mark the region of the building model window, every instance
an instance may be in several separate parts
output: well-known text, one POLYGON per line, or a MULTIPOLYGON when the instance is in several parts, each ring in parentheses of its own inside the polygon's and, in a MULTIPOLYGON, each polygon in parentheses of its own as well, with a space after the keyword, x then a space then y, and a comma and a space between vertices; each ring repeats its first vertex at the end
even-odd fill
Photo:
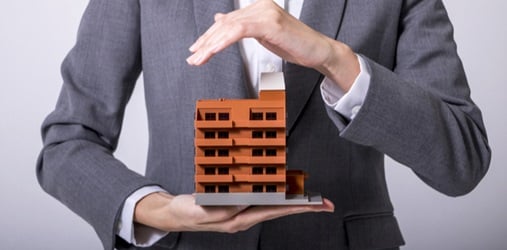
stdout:
POLYGON ((263 120, 263 113, 261 112, 252 112, 251 115, 250 119, 253 120, 263 120))
POLYGON ((214 139, 215 137, 215 132, 210 131, 206 131, 205 134, 205 139, 214 139))
POLYGON ((221 157, 228 157, 229 155, 229 150, 227 149, 219 149, 218 152, 218 156, 221 157))
MULTIPOLYGON (((287 114, 286 95, 281 83, 268 90, 261 89, 258 100, 250 99, 231 100, 227 99, 203 100, 195 102, 194 123, 194 183, 196 204, 206 206, 236 205, 245 203, 254 205, 265 204, 306 204, 306 197, 304 193, 304 172, 288 170, 287 143, 287 114)), ((308 200, 308 204, 317 204, 318 201, 308 200)))
POLYGON ((222 113, 218 113, 218 120, 229 120, 229 113, 224 113, 220 112, 222 113))
POLYGON ((263 150, 261 149, 252 149, 252 156, 256 157, 263 156, 263 150))
POLYGON ((218 174, 221 175, 228 175, 229 173, 229 168, 225 167, 222 167, 218 168, 218 174))
POLYGON ((212 120, 216 120, 216 113, 214 113, 206 112, 205 115, 205 120, 209 121, 212 120))
POLYGON ((253 185, 252 188, 252 192, 257 193, 263 192, 263 186, 261 185, 253 185))
POLYGON ((257 138, 255 139, 262 138, 263 138, 263 132, 261 131, 252 131, 252 138, 257 138))
POLYGON ((266 131, 266 138, 276 138, 277 136, 277 135, 276 131, 266 131))
POLYGON ((215 188, 216 189, 214 185, 206 185, 205 188, 205 193, 214 193, 216 192, 215 188))
POLYGON ((205 175, 215 175, 215 168, 205 168, 205 175))
POLYGON ((271 175, 276 175, 276 167, 266 167, 266 174, 271 175))
POLYGON ((263 168, 261 167, 253 167, 252 170, 252 174, 255 175, 262 175, 263 173, 263 168))
POLYGON ((276 185, 266 185, 266 192, 277 192, 277 188, 276 185))
POLYGON ((276 149, 266 149, 266 156, 276 156, 277 154, 276 149))
POLYGON ((218 192, 221 193, 229 193, 229 186, 227 185, 219 185, 218 188, 218 192))
POLYGON ((275 112, 266 112, 266 120, 277 120, 277 113, 275 112))
POLYGON ((221 139, 225 139, 229 138, 229 132, 227 131, 219 131, 218 134, 218 138, 221 139))

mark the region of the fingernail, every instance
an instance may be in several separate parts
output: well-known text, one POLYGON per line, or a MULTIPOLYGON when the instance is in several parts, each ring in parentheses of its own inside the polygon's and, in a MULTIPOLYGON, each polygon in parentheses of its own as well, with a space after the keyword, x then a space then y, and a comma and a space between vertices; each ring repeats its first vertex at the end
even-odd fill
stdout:
POLYGON ((196 51, 196 46, 197 48, 196 43, 192 44, 189 48, 189 51, 194 52, 196 51))
POLYGON ((201 64, 204 58, 204 56, 201 52, 193 61, 194 64, 197 65, 201 64))
POLYGON ((192 58, 193 56, 194 55, 190 56, 186 59, 186 61, 189 65, 193 65, 194 64, 192 58))

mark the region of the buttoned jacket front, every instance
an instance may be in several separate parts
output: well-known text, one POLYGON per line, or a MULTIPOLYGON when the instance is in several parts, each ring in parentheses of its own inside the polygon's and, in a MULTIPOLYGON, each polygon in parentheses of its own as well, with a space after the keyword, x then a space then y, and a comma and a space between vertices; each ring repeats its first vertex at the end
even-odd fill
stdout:
MULTIPOLYGON (((287 122, 288 168, 305 170, 310 176, 306 184, 307 189, 320 192, 335 203, 336 211, 330 215, 325 213, 297 215, 266 222, 238 234, 172 232, 152 249, 370 249, 397 248, 403 242, 388 194, 384 173, 384 153, 411 168, 421 179, 439 191, 454 196, 469 192, 483 176, 489 164, 490 154, 480 112, 470 98, 468 85, 453 39, 452 28, 441 0, 320 0, 305 1, 300 20, 325 35, 342 41, 364 57, 371 72, 371 83, 363 106, 353 121, 348 121, 323 103, 319 86, 324 76, 315 70, 288 63, 283 66, 287 89, 287 122)), ((233 11, 233 1, 177 0, 91 0, 82 20, 76 44, 63 63, 62 72, 64 83, 55 111, 48 116, 43 125, 44 148, 39 159, 37 173, 42 187, 90 223, 101 239, 106 249, 131 247, 115 236, 116 225, 124 200, 134 191, 145 185, 159 185, 172 194, 194 193, 194 167, 193 122, 196 99, 251 98, 243 63, 237 43, 216 55, 209 63, 200 67, 189 66, 185 60, 190 54, 188 47, 212 24, 214 13, 233 11), (138 77, 143 72, 149 132, 149 146, 146 177, 134 173, 112 156, 119 139, 124 110, 138 77)))

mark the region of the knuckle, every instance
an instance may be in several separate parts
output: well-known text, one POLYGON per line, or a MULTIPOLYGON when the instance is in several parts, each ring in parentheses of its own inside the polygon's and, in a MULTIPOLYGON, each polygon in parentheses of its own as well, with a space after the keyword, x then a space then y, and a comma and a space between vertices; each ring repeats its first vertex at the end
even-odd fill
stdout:
POLYGON ((222 19, 225 15, 221 13, 216 13, 214 16, 214 20, 218 22, 221 18, 222 19))
POLYGON ((284 27, 284 23, 283 25, 284 20, 283 15, 279 10, 273 9, 271 9, 267 11, 266 12, 261 20, 262 25, 270 27, 270 29, 276 32, 277 32, 281 31, 284 27))
POLYGON ((219 24, 217 25, 222 25, 226 23, 227 21, 227 17, 223 16, 224 17, 216 16, 215 17, 215 23, 219 24))
POLYGON ((243 24, 236 24, 234 28, 237 33, 241 35, 243 35, 247 33, 248 27, 247 25, 243 24))
POLYGON ((269 21, 270 20, 277 22, 280 22, 283 16, 282 14, 284 14, 277 8, 271 8, 267 10, 266 9, 265 15, 269 21))

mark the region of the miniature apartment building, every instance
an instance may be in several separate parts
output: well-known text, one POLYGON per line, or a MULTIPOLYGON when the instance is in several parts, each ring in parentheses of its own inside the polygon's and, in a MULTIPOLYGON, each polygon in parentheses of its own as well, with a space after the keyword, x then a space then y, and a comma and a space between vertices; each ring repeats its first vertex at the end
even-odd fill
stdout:
POLYGON ((251 99, 229 100, 225 99, 211 100, 200 100, 196 102, 195 125, 195 181, 196 203, 200 205, 252 205, 321 204, 323 199, 318 195, 307 195, 304 188, 305 172, 296 170, 287 170, 286 163, 286 122, 285 91, 283 73, 268 73, 261 76, 259 99, 251 99))

